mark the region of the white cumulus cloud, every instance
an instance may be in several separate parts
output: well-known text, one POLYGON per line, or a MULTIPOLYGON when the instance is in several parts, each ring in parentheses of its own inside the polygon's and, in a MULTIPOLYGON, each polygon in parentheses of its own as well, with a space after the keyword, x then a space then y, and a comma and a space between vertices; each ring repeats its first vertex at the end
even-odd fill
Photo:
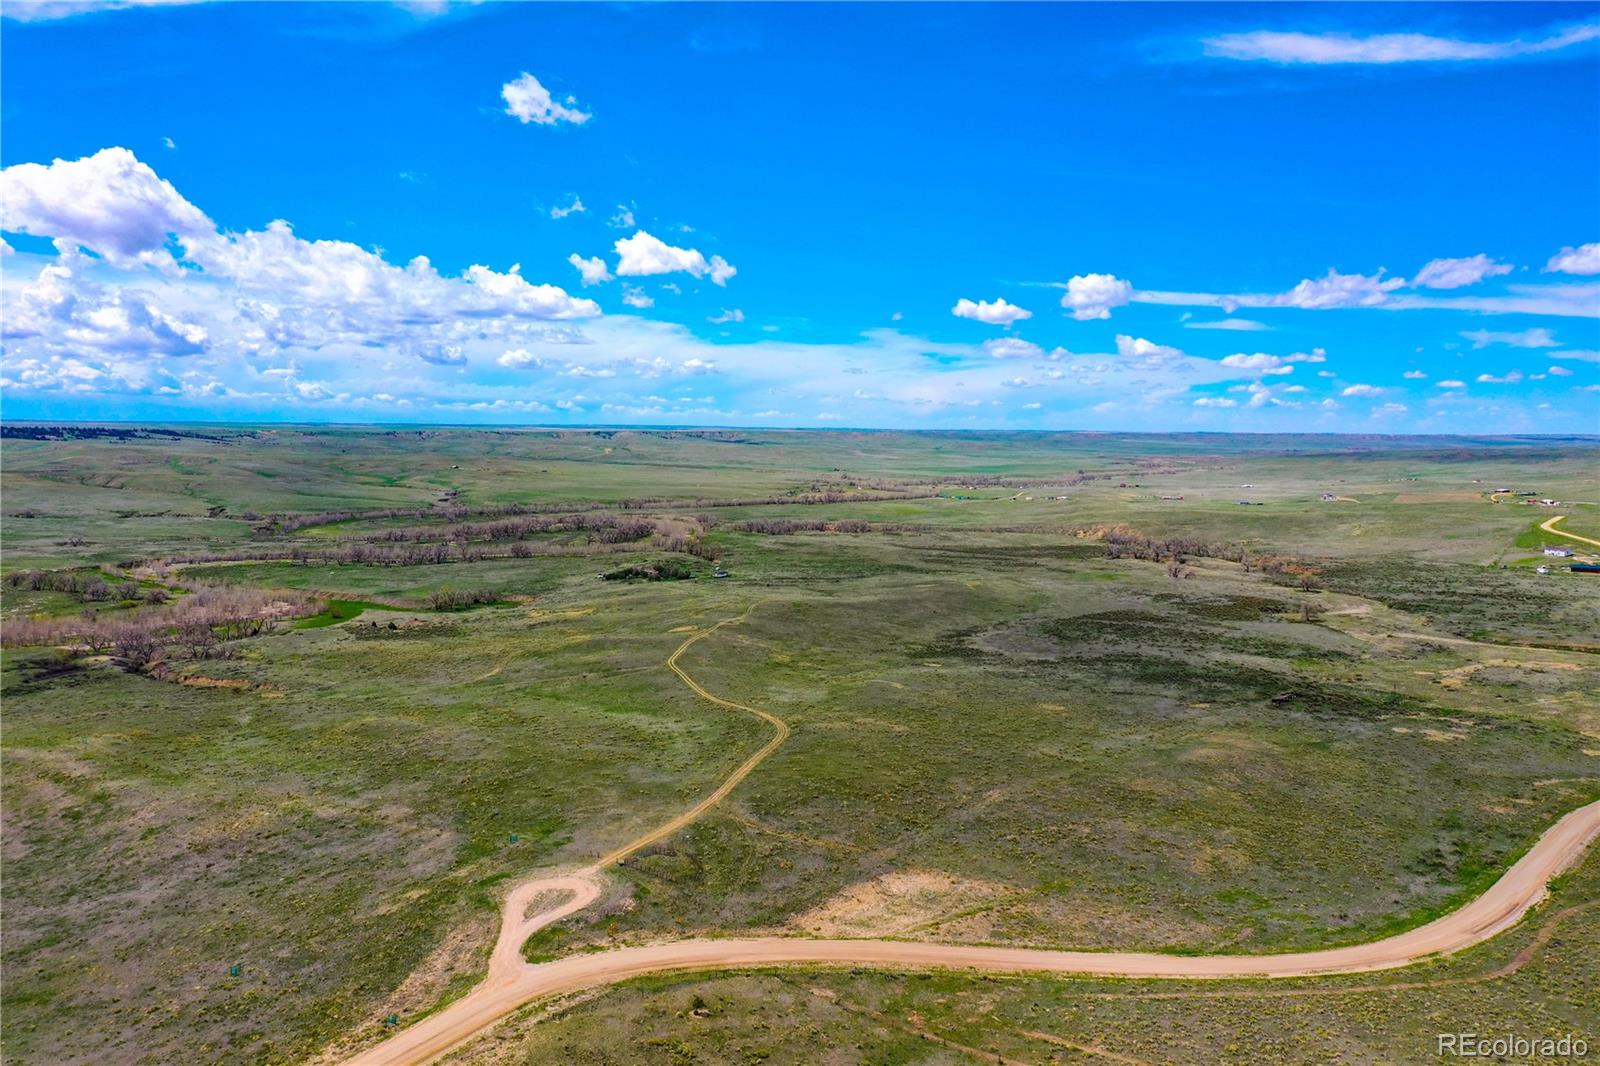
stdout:
POLYGON ((1222 365, 1232 368, 1249 370, 1264 374, 1286 374, 1292 372, 1293 367, 1285 365, 1285 360, 1278 356, 1265 353, 1237 353, 1224 357, 1221 361, 1222 365))
POLYGON ((646 276, 685 272, 697 278, 709 276, 714 285, 723 286, 738 270, 719 255, 713 255, 709 260, 698 250, 672 246, 641 229, 631 237, 617 240, 613 246, 620 259, 615 272, 620 276, 646 276))
POLYGON ((519 349, 506 350, 496 361, 500 366, 518 370, 535 369, 542 369, 546 365, 543 358, 524 349, 519 349))
POLYGON ((206 236, 216 229, 210 219, 125 147, 111 147, 75 161, 57 159, 47 165, 25 162, 0 170, 0 227, 7 231, 67 240, 98 254, 117 267, 144 264, 170 268, 174 262, 167 246, 170 240, 206 236))
POLYGON ((564 122, 581 125, 589 120, 592 115, 576 108, 577 101, 569 96, 564 102, 554 99, 548 89, 530 73, 522 72, 519 77, 502 85, 501 95, 506 104, 505 113, 514 117, 524 124, 555 125, 564 122))
POLYGON ((1032 317, 1032 312, 1016 305, 1008 303, 1004 298, 998 298, 992 302, 981 300, 975 302, 966 298, 960 298, 952 309, 952 314, 957 317, 970 319, 993 325, 1009 326, 1020 320, 1025 320, 1032 317))
POLYGON ((597 256, 585 258, 575 253, 568 255, 568 262, 579 271, 581 282, 584 286, 598 284, 613 280, 613 276, 610 272, 604 260, 597 256))
POLYGON ((1134 295, 1131 283, 1109 274, 1088 274, 1072 277, 1066 284, 1066 291, 1061 300, 1061 306, 1071 311, 1075 319, 1082 320, 1104 319, 1110 318, 1110 309, 1128 304, 1134 295))

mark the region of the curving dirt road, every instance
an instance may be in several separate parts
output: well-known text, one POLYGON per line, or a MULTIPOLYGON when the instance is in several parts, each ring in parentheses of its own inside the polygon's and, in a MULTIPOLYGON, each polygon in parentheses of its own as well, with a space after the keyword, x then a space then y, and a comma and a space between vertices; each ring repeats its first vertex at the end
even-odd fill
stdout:
POLYGON ((1567 515, 1556 515, 1542 523, 1540 527, 1543 531, 1591 545, 1600 547, 1600 540, 1554 528, 1556 524, 1564 519, 1567 515))
POLYGON ((665 971, 777 966, 791 964, 974 969, 992 972, 1029 972, 1149 978, 1227 978, 1284 977, 1363 972, 1400 967, 1426 957, 1460 951, 1506 930, 1545 897, 1547 881, 1575 863, 1600 832, 1600 800, 1564 815, 1485 893, 1455 911, 1421 927, 1367 944, 1290 954, 1181 956, 1156 953, 1065 951, 874 940, 828 940, 787 937, 695 939, 602 951, 532 965, 521 957, 522 946, 530 934, 590 905, 602 895, 602 869, 686 826, 719 802, 788 736, 789 726, 770 713, 710 694, 677 664, 682 654, 697 641, 748 616, 749 611, 688 637, 666 663, 697 695, 720 706, 753 714, 775 727, 775 735, 706 798, 684 813, 582 870, 534 879, 517 886, 508 897, 486 980, 459 1001, 347 1061, 346 1066, 418 1066, 467 1041, 532 1000, 665 971), (537 899, 557 893, 563 900, 530 916, 526 911, 537 899))

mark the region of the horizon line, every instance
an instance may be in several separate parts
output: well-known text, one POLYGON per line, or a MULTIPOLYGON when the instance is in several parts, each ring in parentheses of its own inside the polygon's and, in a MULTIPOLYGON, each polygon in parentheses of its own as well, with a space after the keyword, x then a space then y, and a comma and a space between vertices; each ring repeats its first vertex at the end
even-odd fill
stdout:
POLYGON ((959 428, 908 428, 860 426, 754 426, 733 424, 495 423, 309 421, 255 421, 184 419, 149 420, 29 418, 9 419, 0 416, 0 427, 19 426, 62 427, 153 427, 202 426, 228 428, 338 429, 504 431, 650 432, 843 433, 964 434, 1126 436, 1147 437, 1210 436, 1257 437, 1458 439, 1522 439, 1600 443, 1600 434, 1511 432, 1461 433, 1399 432, 1369 433, 1349 431, 1177 430, 1140 430, 973 427, 959 428))

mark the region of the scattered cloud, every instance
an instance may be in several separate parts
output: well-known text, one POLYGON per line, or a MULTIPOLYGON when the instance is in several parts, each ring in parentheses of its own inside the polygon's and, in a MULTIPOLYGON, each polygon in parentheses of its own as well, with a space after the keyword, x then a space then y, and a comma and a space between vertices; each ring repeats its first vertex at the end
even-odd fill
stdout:
POLYGON ((1117 335, 1115 339, 1118 355, 1125 358, 1136 358, 1140 359, 1178 357, 1185 355, 1180 349, 1155 343, 1143 338, 1137 338, 1127 335, 1117 335))
POLYGON ((1568 367, 1557 365, 1551 365, 1547 370, 1548 375, 1564 377, 1572 376, 1574 372, 1568 367))
POLYGON ((709 260, 697 250, 672 246, 641 229, 631 237, 617 240, 613 246, 620 259, 616 269, 617 276, 649 276, 685 272, 697 278, 708 276, 715 285, 723 286, 738 270, 719 255, 713 255, 709 260))
POLYGON ((1385 278, 1382 270, 1373 275, 1346 274, 1330 269, 1324 277, 1304 279, 1288 292, 1239 294, 1148 290, 1133 291, 1129 302, 1172 306, 1217 307, 1230 314, 1240 308, 1295 308, 1306 310, 1369 308, 1388 310, 1452 310, 1469 312, 1555 315, 1592 318, 1600 316, 1600 285, 1583 283, 1560 285, 1507 284, 1505 294, 1466 296, 1441 296, 1412 292, 1396 292, 1407 285, 1404 278, 1385 278))
POLYGON ((1203 396, 1193 400, 1193 406, 1212 408, 1233 408, 1237 406, 1237 401, 1227 397, 1203 396))
POLYGON ((1327 309, 1375 306, 1384 302, 1392 290, 1405 286, 1404 278, 1384 278, 1381 270, 1375 275, 1341 274, 1330 268, 1326 275, 1317 279, 1304 279, 1288 292, 1270 298, 1266 306, 1278 306, 1308 309, 1327 309))
POLYGON ((724 309, 717 315, 707 318, 708 323, 719 325, 733 323, 744 323, 746 314, 740 309, 724 309))
POLYGON ((552 219, 558 220, 574 214, 585 213, 587 209, 578 196, 574 194, 570 204, 564 206, 558 205, 551 207, 549 213, 552 219))
POLYGON ((1442 380, 1436 383, 1436 387, 1445 388, 1456 389, 1465 387, 1465 382, 1457 379, 1442 380))
POLYGON ((501 95, 506 104, 505 113, 518 119, 521 123, 553 126, 564 122, 579 125, 589 122, 592 115, 577 108, 577 101, 569 95, 564 101, 557 101, 540 81, 530 73, 522 72, 519 77, 502 85, 501 95))
POLYGON ((654 306, 655 301, 638 286, 625 285, 623 291, 622 302, 628 306, 638 309, 647 309, 654 306))
POLYGON ((970 319, 993 325, 1001 325, 1009 327, 1017 321, 1032 318, 1032 312, 999 298, 992 302, 980 300, 976 302, 966 298, 958 299, 951 312, 956 317, 970 319))
POLYGON ((1190 329, 1234 331, 1270 331, 1272 327, 1258 321, 1242 318, 1230 317, 1215 321, 1184 321, 1184 327, 1190 329))
POLYGON ((1559 346, 1552 331, 1547 328, 1538 327, 1514 332, 1481 330, 1463 331, 1459 335, 1471 342, 1474 349, 1480 349, 1493 345, 1504 345, 1522 348, 1545 348, 1559 346))
POLYGON ((1511 264, 1499 263, 1483 253, 1464 258, 1438 258, 1430 261, 1410 280, 1410 286, 1437 289, 1453 289, 1475 284, 1486 278, 1508 274, 1514 269, 1511 264))
POLYGON ((1244 61, 1258 61, 1286 65, 1382 65, 1423 62, 1462 62, 1513 59, 1549 53, 1600 38, 1600 23, 1584 23, 1553 31, 1532 40, 1517 38, 1498 41, 1476 41, 1417 33, 1399 33, 1357 36, 1347 34, 1263 31, 1226 34, 1203 39, 1202 44, 1206 56, 1244 61))
POLYGON ((1224 357, 1221 361, 1222 365, 1237 369, 1248 370, 1263 374, 1287 374, 1293 372, 1293 367, 1285 364, 1285 359, 1275 355, 1264 353, 1238 353, 1224 357))
POLYGON ((1586 276, 1600 274, 1600 241, 1573 247, 1565 247, 1548 261, 1545 267, 1546 272, 1557 272, 1586 276))
POLYGON ((1426 380, 1429 376, 1427 373, 1420 370, 1407 370, 1402 375, 1403 378, 1409 380, 1426 380))
POLYGON ((1380 395, 1385 391, 1380 387, 1369 384, 1352 384, 1342 390, 1341 395, 1345 397, 1370 397, 1380 395))
POLYGON ((1475 380, 1480 383, 1493 384, 1515 384, 1521 382, 1524 378, 1523 372, 1514 369, 1501 376, 1496 376, 1486 373, 1479 374, 1475 380))

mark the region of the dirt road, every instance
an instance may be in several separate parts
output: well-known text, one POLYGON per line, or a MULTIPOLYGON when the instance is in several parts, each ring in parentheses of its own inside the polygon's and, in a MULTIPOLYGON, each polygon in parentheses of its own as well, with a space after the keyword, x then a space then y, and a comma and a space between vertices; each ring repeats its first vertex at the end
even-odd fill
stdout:
POLYGON ((539 998, 617 982, 650 973, 795 964, 969 969, 1013 973, 1029 972, 1155 978, 1284 977, 1373 971, 1403 966, 1427 956, 1461 951, 1510 927, 1545 896, 1547 881, 1576 862, 1600 832, 1600 800, 1565 815, 1483 895, 1429 924, 1368 944, 1291 954, 1183 956, 1151 953, 1063 951, 872 940, 829 940, 782 937, 684 940, 583 954, 535 965, 522 960, 521 947, 531 933, 592 904, 601 894, 603 868, 689 824, 722 799, 786 738, 789 727, 770 713, 713 695, 686 673, 677 661, 695 642, 747 616, 748 612, 686 638, 666 663, 699 696, 717 705, 753 714, 775 727, 775 735, 712 793, 688 811, 584 869, 535 879, 517 886, 508 897, 486 980, 459 1001, 347 1061, 347 1066, 419 1066, 474 1037, 520 1007, 539 998), (549 894, 561 901, 530 916, 527 908, 549 894))
POLYGON ((1564 519, 1566 515, 1556 515, 1542 523, 1540 527, 1543 531, 1591 545, 1600 547, 1600 539, 1591 538, 1555 528, 1556 524, 1564 519))

